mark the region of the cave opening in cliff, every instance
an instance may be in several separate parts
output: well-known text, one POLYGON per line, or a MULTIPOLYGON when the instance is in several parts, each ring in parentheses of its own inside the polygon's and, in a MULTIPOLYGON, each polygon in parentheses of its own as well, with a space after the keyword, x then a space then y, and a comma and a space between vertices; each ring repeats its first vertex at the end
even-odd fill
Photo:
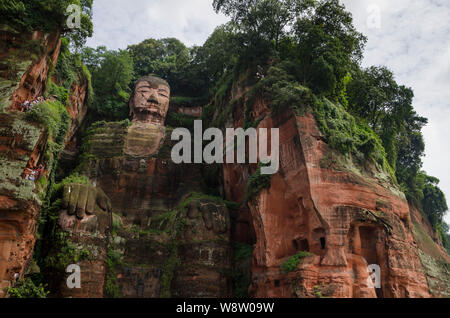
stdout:
POLYGON ((377 228, 368 226, 361 226, 359 229, 360 238, 361 246, 361 254, 366 260, 368 264, 378 264, 378 259, 376 250, 377 236, 377 228))
POLYGON ((315 228, 312 234, 312 247, 311 251, 319 255, 323 255, 324 251, 326 247, 326 241, 325 236, 326 238, 326 233, 324 228, 315 228))
POLYGON ((293 240, 292 242, 294 247, 296 251, 298 250, 299 246, 297 242, 297 240, 293 240))
POLYGON ((292 243, 295 250, 295 252, 301 251, 305 251, 309 252, 309 244, 307 239, 301 239, 297 238, 299 239, 292 240, 292 243))
POLYGON ((309 249, 309 244, 307 239, 304 239, 300 241, 300 250, 304 251, 308 251, 309 253, 310 247, 309 249))
POLYGON ((324 250, 326 247, 326 242, 325 237, 321 237, 320 240, 321 249, 324 250))

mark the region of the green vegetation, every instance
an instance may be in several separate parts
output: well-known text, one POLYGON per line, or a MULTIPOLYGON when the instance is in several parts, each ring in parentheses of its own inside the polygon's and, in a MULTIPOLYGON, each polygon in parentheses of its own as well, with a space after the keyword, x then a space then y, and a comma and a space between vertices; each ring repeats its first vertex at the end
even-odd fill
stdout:
POLYGON ((134 74, 132 57, 129 52, 124 50, 114 51, 110 51, 101 46, 96 49, 88 48, 84 48, 81 54, 82 59, 92 75, 93 89, 95 94, 94 101, 94 107, 88 115, 89 122, 94 122, 98 120, 115 121, 119 121, 128 118, 129 111, 128 108, 128 102, 130 98, 130 87, 134 74))
POLYGON ((248 63, 258 63, 262 66, 267 64, 269 58, 276 58, 293 61, 295 67, 295 72, 301 84, 311 88, 314 93, 337 97, 344 86, 347 71, 351 64, 360 61, 366 38, 355 30, 350 13, 336 0, 303 1, 297 0, 259 0, 246 2, 237 0, 215 0, 213 6, 216 11, 220 11, 230 16, 235 27, 238 31, 241 43, 245 43, 239 53, 241 60, 238 64, 248 67, 248 63), (293 32, 288 32, 286 27, 290 27, 293 32))
MULTIPOLYGON (((228 39, 233 48, 229 50, 231 59, 216 77, 217 83, 213 90, 219 96, 226 96, 232 88, 227 84, 231 74, 235 82, 242 74, 247 73, 247 83, 241 83, 253 87, 246 96, 244 127, 254 127, 260 119, 250 117, 255 98, 264 98, 274 114, 289 108, 301 115, 310 107, 329 145, 351 159, 359 167, 364 168, 370 160, 389 174, 393 183, 398 182, 410 202, 426 215, 435 229, 447 228, 442 220, 447 206, 444 196, 438 187, 438 180, 428 176, 421 170, 424 145, 421 129, 427 124, 427 119, 419 116, 412 106, 413 90, 397 83, 392 72, 385 67, 370 67, 364 70, 360 65, 366 38, 354 28, 351 15, 338 0, 312 0, 308 1, 290 0, 276 1, 270 0, 241 1, 237 0, 214 0, 213 5, 214 9, 231 17, 233 21, 213 36, 228 39), (253 77, 257 69, 260 79, 253 77)), ((204 118, 216 124, 222 124, 229 115, 232 102, 217 100, 206 108, 204 118)))
POLYGON ((280 266, 282 272, 286 274, 286 273, 294 271, 297 267, 300 262, 300 260, 306 257, 309 257, 315 255, 308 252, 302 251, 292 256, 280 266))
POLYGON ((30 279, 21 279, 16 283, 14 287, 10 287, 6 289, 9 298, 46 298, 49 292, 45 290, 44 286, 41 284, 37 285, 30 279))
POLYGON ((422 211, 426 214, 431 223, 435 228, 439 226, 442 228, 443 218, 448 209, 445 197, 442 191, 438 188, 439 181, 437 178, 431 177, 423 173, 419 173, 417 178, 421 181, 418 182, 418 191, 422 191, 423 195, 421 202, 422 211))
POLYGON ((182 127, 187 128, 193 131, 194 127, 194 122, 197 118, 191 116, 178 113, 170 112, 169 112, 166 119, 166 125, 171 127, 178 128, 182 127))
POLYGON ((107 257, 105 261, 107 272, 105 283, 105 292, 108 297, 113 298, 121 298, 122 296, 121 291, 118 285, 116 268, 122 265, 122 255, 120 251, 113 249, 109 249, 107 253, 107 257))
POLYGON ((366 123, 351 115, 338 103, 333 103, 323 97, 320 99, 313 96, 312 104, 315 117, 320 129, 326 137, 328 145, 345 155, 349 154, 356 159, 359 164, 363 165, 368 159, 378 164, 391 174, 393 183, 396 180, 391 168, 386 159, 386 154, 380 139, 366 123))
POLYGON ((62 37, 61 42, 61 50, 58 61, 53 70, 51 70, 48 80, 47 95, 57 95, 59 100, 66 105, 68 104, 69 91, 77 84, 81 86, 86 85, 87 89, 86 104, 91 108, 94 98, 94 93, 92 83, 92 77, 90 72, 86 66, 82 61, 82 55, 70 51, 70 39, 62 37), (52 81, 52 77, 56 82, 56 83, 52 81), (61 86, 56 85, 57 82, 61 86))
POLYGON ((235 242, 233 243, 234 255, 234 270, 231 275, 231 278, 233 282, 234 297, 239 298, 248 298, 248 289, 251 283, 251 269, 253 250, 253 246, 243 243, 235 242))
POLYGON ((250 245, 237 242, 234 242, 233 247, 234 245, 234 259, 235 263, 237 263, 243 260, 251 258, 253 254, 253 246, 250 245))
POLYGON ((53 271, 64 272, 68 265, 87 259, 91 256, 89 251, 82 247, 77 246, 70 241, 70 233, 64 232, 59 228, 59 215, 62 208, 62 199, 57 199, 50 205, 43 208, 41 220, 43 220, 40 225, 42 226, 46 226, 47 233, 45 233, 47 238, 51 238, 52 252, 47 255, 40 265, 41 268, 49 273, 53 271))
POLYGON ((163 274, 161 278, 161 287, 160 298, 171 298, 171 285, 174 275, 175 270, 177 266, 181 265, 180 260, 178 256, 178 244, 175 239, 170 246, 170 255, 165 265, 163 270, 163 274))
POLYGON ((270 188, 271 180, 271 175, 265 175, 261 174, 261 167, 259 167, 257 171, 253 175, 249 177, 247 185, 245 197, 244 202, 246 202, 250 200, 256 195, 263 189, 266 188, 270 188))
POLYGON ((53 32, 59 29, 64 34, 71 38, 71 42, 78 48, 82 46, 85 42, 87 37, 91 37, 93 32, 92 15, 92 6, 93 0, 3 0, 0 4, 0 14, 2 17, 2 23, 14 28, 18 31, 25 32, 31 32, 37 30, 42 30, 48 32, 53 32), (76 28, 70 29, 66 22, 68 15, 66 12, 68 6, 73 4, 79 6, 81 10, 80 28, 76 28))
POLYGON ((450 263, 442 256, 441 252, 422 224, 413 221, 413 226, 412 231, 419 248, 419 256, 425 272, 430 290, 434 293, 446 297, 450 297, 450 280, 447 275, 450 271, 450 263))
MULTIPOLYGON (((352 70, 346 93, 348 97, 348 110, 367 124, 378 136, 385 150, 387 160, 395 172, 396 177, 409 202, 416 207, 425 215, 436 230, 442 229, 445 225, 443 217, 447 210, 447 203, 444 195, 438 186, 439 180, 426 174, 421 169, 425 146, 421 129, 428 123, 427 119, 419 116, 413 109, 412 102, 414 95, 412 89, 400 85, 396 83, 393 73, 385 67, 371 67, 366 69, 357 68, 352 70)), ((447 248, 449 243, 443 238, 443 242, 447 248)))
POLYGON ((25 118, 30 122, 36 123, 46 128, 47 132, 47 141, 45 150, 43 160, 48 171, 50 171, 50 175, 41 179, 39 183, 41 191, 45 193, 47 189, 51 189, 54 182, 55 170, 58 162, 59 156, 64 146, 71 122, 70 117, 66 108, 60 101, 46 101, 32 108, 30 111, 25 114, 25 118))
POLYGON ((46 258, 45 262, 46 267, 53 269, 51 270, 65 271, 68 265, 82 261, 88 259, 90 256, 90 252, 85 249, 80 249, 69 240, 69 236, 67 233, 59 231, 56 236, 56 239, 53 243, 53 247, 59 252, 54 255, 51 255, 46 258))
POLYGON ((180 206, 183 208, 187 208, 192 201, 197 199, 214 201, 214 202, 218 203, 222 203, 226 205, 229 209, 235 210, 237 209, 239 204, 235 202, 225 200, 222 198, 218 196, 210 195, 204 193, 192 192, 188 194, 183 202, 180 206))
POLYGON ((133 62, 135 74, 134 81, 144 76, 155 74, 167 80, 171 86, 172 93, 181 94, 186 93, 186 86, 193 85, 192 77, 189 76, 189 66, 191 58, 191 51, 181 42, 177 39, 171 38, 167 38, 159 40, 148 39, 138 44, 129 46, 127 50, 131 55, 133 62))
POLYGON ((58 101, 46 101, 33 108, 28 112, 26 114, 26 119, 30 121, 38 123, 42 125, 48 129, 49 138, 58 144, 64 143, 66 135, 69 129, 70 122, 70 118, 68 113, 66 107, 58 101))
MULTIPOLYGON (((92 252, 88 247, 71 242, 71 233, 65 232, 60 228, 59 223, 60 214, 63 207, 62 199, 64 186, 68 184, 90 184, 88 178, 77 174, 73 174, 58 183, 52 182, 47 191, 47 196, 39 217, 37 240, 33 257, 41 270, 41 273, 38 278, 40 281, 44 281, 52 283, 57 281, 59 277, 64 274, 67 266, 74 263, 92 258, 92 252)), ((55 292, 59 286, 51 286, 50 291, 55 292)))
POLYGON ((320 288, 320 286, 314 286, 313 289, 314 294, 316 298, 327 298, 325 297, 324 297, 320 288))

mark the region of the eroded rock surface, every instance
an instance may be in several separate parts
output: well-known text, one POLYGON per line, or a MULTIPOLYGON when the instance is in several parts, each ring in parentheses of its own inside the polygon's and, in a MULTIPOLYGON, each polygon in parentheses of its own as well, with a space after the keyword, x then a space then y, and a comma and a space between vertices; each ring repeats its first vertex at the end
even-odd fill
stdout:
MULTIPOLYGON (((396 186, 388 174, 375 165, 365 169, 359 168, 328 147, 311 113, 297 117, 291 110, 272 118, 268 107, 260 100, 256 100, 252 114, 254 118, 265 118, 259 123, 258 128, 280 127, 280 171, 271 177, 270 187, 261 191, 248 204, 251 214, 246 223, 252 226, 256 234, 256 243, 253 255, 251 296, 258 297, 429 297, 445 295, 449 287, 448 281, 449 273, 445 266, 448 257, 443 250, 435 247, 436 252, 432 257, 417 239, 416 230, 417 226, 411 221, 410 210, 404 195, 396 186), (294 255, 305 250, 313 255, 300 258, 297 266, 286 274, 279 268, 294 255), (370 283, 368 266, 374 264, 380 267, 381 288, 376 288, 370 283)), ((225 192, 228 200, 242 202, 249 176, 255 172, 257 167, 250 165, 226 164, 223 168, 225 192)), ((235 127, 242 125, 242 109, 236 108, 232 122, 235 127)))
POLYGON ((80 173, 88 177, 92 184, 92 188, 68 200, 73 205, 86 207, 86 214, 74 208, 61 212, 60 223, 65 231, 71 233, 71 241, 90 251, 98 251, 93 258, 79 263, 82 271, 88 277, 80 291, 72 291, 62 286, 61 291, 64 297, 229 297, 232 292, 228 273, 232 266, 232 254, 230 238, 231 223, 228 209, 222 201, 202 194, 202 178, 200 166, 174 164, 169 157, 174 143, 170 140, 171 130, 161 125, 161 119, 166 116, 168 104, 168 86, 163 80, 152 78, 144 78, 138 82, 130 104, 132 123, 101 123, 92 128, 85 141, 84 160, 78 169, 80 173), (111 217, 98 218, 98 212, 88 211, 89 194, 99 188, 107 196, 110 207, 102 210, 111 217), (94 279, 102 274, 105 279, 94 279))
MULTIPOLYGON (((43 95, 46 88, 49 73, 52 66, 57 62, 60 52, 61 41, 59 32, 45 33, 38 31, 28 34, 20 34, 11 29, 0 31, 1 46, 0 51, 0 119, 0 297, 4 297, 4 288, 9 287, 16 276, 23 278, 27 268, 31 261, 35 245, 39 218, 53 168, 54 156, 58 154, 49 149, 50 138, 48 129, 42 124, 30 120, 25 113, 21 113, 16 110, 24 100, 32 100, 43 95), (36 167, 42 163, 45 168, 42 172, 42 182, 34 182, 25 178, 25 168, 30 167, 36 167)), ((71 113, 79 124, 86 113, 85 99, 86 95, 86 86, 79 85, 73 93, 70 105, 71 113)), ((72 127, 73 133, 77 127, 72 127)))

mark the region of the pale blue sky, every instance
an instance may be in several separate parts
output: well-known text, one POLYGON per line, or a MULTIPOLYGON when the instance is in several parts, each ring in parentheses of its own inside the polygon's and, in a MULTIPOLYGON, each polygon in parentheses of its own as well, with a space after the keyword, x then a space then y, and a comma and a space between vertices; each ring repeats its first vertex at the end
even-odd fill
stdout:
MULTIPOLYGON (((415 93, 414 105, 419 114, 429 119, 429 124, 424 130, 426 146, 426 156, 424 160, 424 170, 440 179, 442 188, 450 202, 450 68, 450 2, 443 0, 344 0, 343 2, 353 14, 356 27, 368 37, 363 65, 385 65, 393 70, 399 83, 413 88, 415 93), (379 28, 370 27, 374 17, 380 11, 379 28)), ((148 38, 176 37, 187 45, 202 45, 215 27, 227 21, 226 17, 214 13, 210 0, 94 0, 94 37, 87 42, 89 46, 105 45, 110 49, 125 48, 129 45, 138 43, 148 38)), ((450 212, 446 217, 446 221, 450 224, 450 212)))

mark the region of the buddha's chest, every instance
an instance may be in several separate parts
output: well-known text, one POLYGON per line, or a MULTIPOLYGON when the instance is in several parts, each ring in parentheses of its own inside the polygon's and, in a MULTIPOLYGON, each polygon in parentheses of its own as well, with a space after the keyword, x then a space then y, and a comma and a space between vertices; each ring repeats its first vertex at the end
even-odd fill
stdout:
POLYGON ((165 135, 165 128, 161 126, 149 124, 145 124, 135 123, 129 127, 124 142, 124 154, 132 156, 151 156, 157 153, 161 146, 164 141, 165 135))

